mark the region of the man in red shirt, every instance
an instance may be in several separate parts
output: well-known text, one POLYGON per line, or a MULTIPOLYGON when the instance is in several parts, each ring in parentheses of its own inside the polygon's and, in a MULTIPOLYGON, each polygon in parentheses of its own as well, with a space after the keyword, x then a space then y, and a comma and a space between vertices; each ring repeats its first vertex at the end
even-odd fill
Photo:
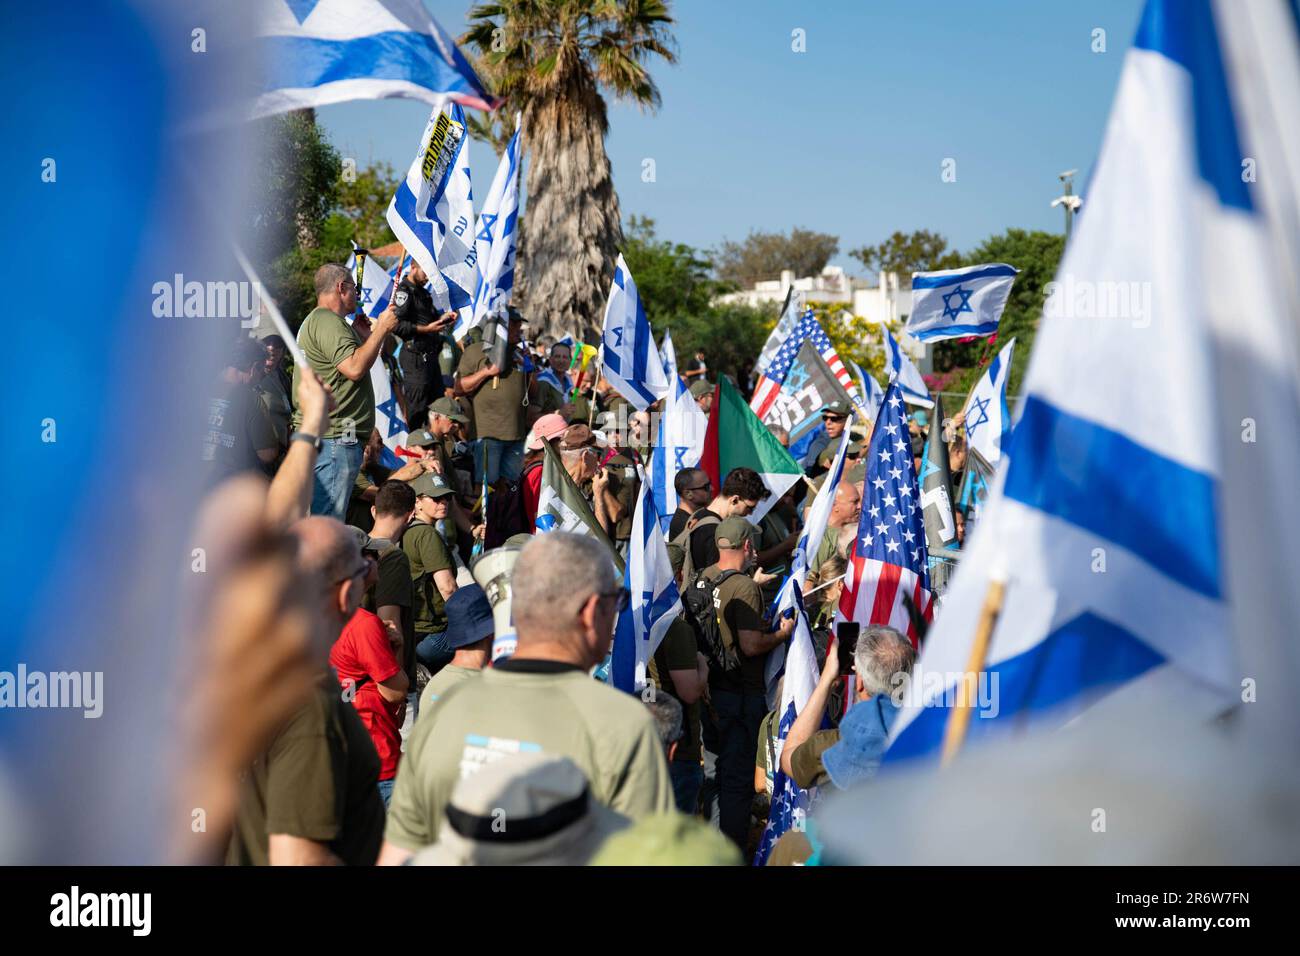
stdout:
POLYGON ((556 438, 566 430, 568 424, 561 415, 554 413, 541 416, 534 424, 527 440, 525 459, 520 482, 524 510, 528 523, 528 533, 535 531, 536 514, 540 496, 543 455, 542 442, 556 438))
POLYGON ((393 643, 397 635, 390 635, 388 626, 377 615, 359 608, 345 626, 330 652, 330 664, 335 670, 346 697, 352 694, 351 699, 376 748, 381 763, 378 786, 386 808, 390 799, 401 751, 400 727, 403 719, 409 680, 394 652, 393 643))

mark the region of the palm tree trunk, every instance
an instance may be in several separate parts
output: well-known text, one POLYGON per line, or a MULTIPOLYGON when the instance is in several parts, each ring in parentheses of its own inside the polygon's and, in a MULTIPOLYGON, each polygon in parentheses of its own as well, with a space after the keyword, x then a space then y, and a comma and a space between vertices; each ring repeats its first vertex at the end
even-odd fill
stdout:
POLYGON ((561 94, 534 102, 525 117, 524 144, 532 153, 526 184, 526 208, 518 246, 519 276, 514 296, 530 322, 530 337, 571 331, 591 342, 598 341, 606 298, 616 257, 623 241, 620 207, 604 142, 607 127, 605 105, 595 88, 580 79, 561 94))

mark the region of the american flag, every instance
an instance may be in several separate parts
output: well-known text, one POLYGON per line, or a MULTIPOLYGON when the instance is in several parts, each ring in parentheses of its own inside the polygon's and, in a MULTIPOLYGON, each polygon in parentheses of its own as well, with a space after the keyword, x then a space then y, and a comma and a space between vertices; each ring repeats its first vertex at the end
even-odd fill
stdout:
POLYGON ((773 357, 768 367, 758 380, 749 406, 761 421, 779 393, 787 375, 805 339, 810 339, 837 378, 852 395, 856 396, 857 390, 851 375, 838 355, 830 340, 816 319, 812 310, 807 309, 773 357))
POLYGON ((902 597, 907 594, 927 622, 933 614, 922 511, 900 386, 890 382, 869 444, 867 472, 862 492, 861 516, 838 609, 844 620, 887 625, 907 634, 915 645, 918 636, 902 597))

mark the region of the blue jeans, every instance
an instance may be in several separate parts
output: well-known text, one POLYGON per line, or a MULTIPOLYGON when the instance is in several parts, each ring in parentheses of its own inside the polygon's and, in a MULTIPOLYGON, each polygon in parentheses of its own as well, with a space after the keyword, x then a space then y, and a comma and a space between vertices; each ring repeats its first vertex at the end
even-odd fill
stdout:
POLYGON ((390 803, 395 782, 395 777, 387 780, 378 780, 378 789, 386 810, 390 803))
POLYGON ((314 482, 310 514, 331 516, 341 521, 345 520, 348 503, 363 460, 364 446, 359 442, 343 443, 341 439, 322 439, 322 445, 314 468, 314 482))
POLYGON ((446 631, 421 635, 416 635, 419 639, 415 649, 416 659, 429 670, 431 676, 437 673, 451 661, 454 655, 454 651, 448 647, 446 631))
POLYGON ((713 824, 744 851, 748 839, 750 812, 754 796, 754 769, 756 764, 758 731, 768 710, 762 693, 741 694, 710 687, 711 706, 702 707, 702 738, 705 754, 705 769, 709 776, 702 788, 703 811, 713 824))
POLYGON ((669 764, 670 775, 676 806, 681 813, 695 817, 699 808, 699 797, 703 776, 703 769, 700 764, 694 762, 674 761, 669 764))
POLYGON ((504 478, 511 482, 518 481, 521 474, 524 452, 524 444, 523 440, 505 441, 489 438, 482 438, 474 451, 475 483, 482 483, 484 468, 488 486, 495 485, 499 478, 504 478))

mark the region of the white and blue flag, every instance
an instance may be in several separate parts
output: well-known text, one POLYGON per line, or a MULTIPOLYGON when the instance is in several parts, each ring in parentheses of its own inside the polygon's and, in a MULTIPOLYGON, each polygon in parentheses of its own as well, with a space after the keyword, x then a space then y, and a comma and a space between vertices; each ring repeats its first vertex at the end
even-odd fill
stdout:
POLYGON ((638 410, 642 411, 669 393, 669 384, 632 276, 621 253, 617 260, 604 319, 602 335, 603 373, 612 386, 638 410))
MULTIPOLYGON (((907 403, 933 409, 933 400, 929 398, 928 388, 919 370, 891 334, 887 326, 881 324, 886 354, 886 368, 889 380, 897 382, 907 403)), ((883 402, 883 391, 880 398, 883 402)))
POLYGON ((869 418, 874 421, 884 400, 884 392, 874 377, 868 373, 858 363, 850 361, 858 385, 861 398, 859 404, 866 412, 869 418))
POLYGON ((1007 402, 1007 384, 1010 372, 1015 339, 1013 337, 1000 351, 972 391, 964 408, 966 434, 970 449, 977 450, 990 465, 995 465, 1000 461, 1011 432, 1011 417, 1007 402))
POLYGON ((479 284, 479 277, 468 151, 468 133, 463 109, 457 104, 446 103, 432 112, 421 139, 419 150, 404 179, 400 182, 386 214, 387 222, 406 251, 419 263, 429 277, 434 305, 444 311, 458 312, 457 329, 469 322, 473 313, 473 298, 479 284))
MULTIPOLYGON (((514 284, 519 219, 520 147, 520 118, 516 116, 516 129, 501 159, 478 220, 475 243, 480 272, 473 300, 472 316, 466 328, 457 325, 456 336, 461 337, 468 327, 477 326, 489 317, 504 320, 514 284)), ((497 333, 504 337, 506 330, 503 320, 497 333)))
MULTIPOLYGON (((408 426, 394 388, 390 371, 381 356, 372 363, 369 373, 375 402, 375 427, 384 443, 379 459, 383 467, 394 471, 405 463, 397 451, 406 447, 409 435, 408 426)), ((380 275, 387 275, 379 265, 371 260, 366 272, 373 266, 380 275)), ((347 320, 351 325, 355 316, 348 316, 347 320)), ((391 291, 391 276, 389 287, 391 291)))
POLYGON ((924 342, 971 336, 986 336, 995 332, 1017 273, 1012 266, 1001 263, 993 263, 940 271, 912 273, 912 310, 905 327, 907 333, 924 342))
POLYGON ((624 585, 629 594, 629 604, 619 615, 612 651, 612 683, 616 688, 638 694, 646 685, 648 664, 673 620, 682 613, 682 605, 649 483, 642 472, 640 487, 629 544, 624 585))
POLYGON ((1123 69, 1086 203, 1052 285, 1025 380, 1023 408, 984 512, 919 660, 886 760, 936 754, 948 725, 953 688, 967 667, 973 632, 992 581, 1005 582, 1005 594, 977 685, 979 699, 966 734, 967 746, 1003 730, 1059 726, 1080 713, 1137 699, 1196 723, 1242 702, 1242 679, 1267 660, 1294 673, 1295 647, 1270 635, 1289 629, 1300 604, 1278 533, 1267 530, 1297 471, 1297 301, 1285 292, 1295 275, 1269 229, 1280 219, 1295 224, 1298 176, 1278 170, 1280 193, 1245 182, 1242 159, 1278 144, 1276 124, 1262 119, 1297 101, 1295 82, 1270 87, 1270 78, 1298 75, 1295 23, 1281 6, 1212 4, 1206 0, 1149 0, 1123 69), (1248 445, 1242 418, 1256 409, 1291 437, 1272 446, 1248 445), (1138 294, 1100 296, 1122 282, 1138 294), (1145 315, 1132 314, 1135 301, 1151 306, 1145 315))
POLYGON ((688 387, 678 373, 674 348, 670 334, 666 330, 661 347, 664 372, 669 388, 659 420, 656 444, 650 462, 652 492, 662 531, 666 534, 673 515, 679 506, 675 483, 676 474, 684 469, 697 467, 703 451, 708 419, 691 396, 688 387))
POLYGON ((260 0, 257 39, 263 74, 251 115, 260 116, 360 99, 408 97, 436 104, 447 98, 470 108, 490 109, 493 100, 449 35, 434 20, 420 0, 260 0))
POLYGON ((778 765, 774 769, 774 789, 769 817, 754 860, 756 866, 763 866, 776 840, 808 813, 811 796, 779 769, 780 756, 788 732, 814 692, 820 678, 812 638, 803 604, 802 594, 809 570, 808 563, 825 534, 836 491, 842 477, 847 448, 853 439, 846 428, 831 467, 808 512, 807 522, 791 557, 789 574, 777 599, 777 621, 793 609, 796 626, 787 644, 770 654, 766 669, 766 682, 770 688, 784 669, 775 754, 778 765))
POLYGON ((365 255, 359 260, 356 254, 357 243, 351 242, 353 253, 344 265, 351 273, 358 286, 358 308, 367 316, 373 318, 382 313, 388 306, 393 289, 394 276, 372 257, 365 255))

